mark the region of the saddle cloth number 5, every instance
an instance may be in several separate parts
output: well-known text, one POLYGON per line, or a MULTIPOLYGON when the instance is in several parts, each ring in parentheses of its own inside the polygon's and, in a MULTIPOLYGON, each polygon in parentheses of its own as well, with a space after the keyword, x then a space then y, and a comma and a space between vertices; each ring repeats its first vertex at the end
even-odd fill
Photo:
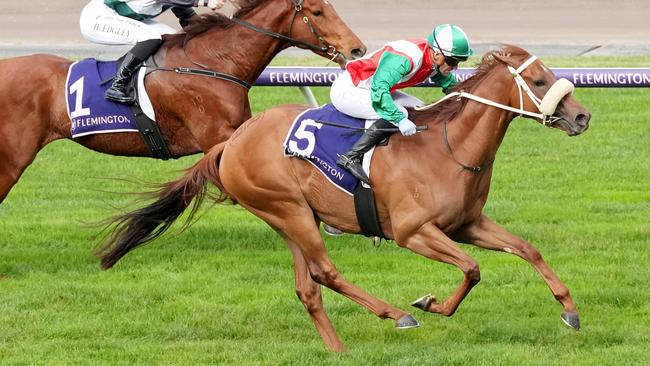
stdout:
POLYGON ((311 156, 315 148, 316 144, 316 138, 314 132, 315 131, 307 130, 308 127, 314 127, 319 129, 324 125, 312 119, 306 119, 301 121, 299 127, 295 132, 293 137, 297 138, 299 140, 306 140, 307 146, 303 148, 299 148, 299 143, 292 138, 289 142, 289 149, 293 152, 305 156, 311 156))

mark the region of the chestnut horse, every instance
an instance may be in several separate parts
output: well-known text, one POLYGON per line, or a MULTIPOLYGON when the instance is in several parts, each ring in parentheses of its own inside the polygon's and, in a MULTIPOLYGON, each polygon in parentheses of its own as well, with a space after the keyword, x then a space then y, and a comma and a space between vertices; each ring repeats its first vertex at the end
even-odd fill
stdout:
MULTIPOLYGON (((529 262, 539 273, 563 308, 562 318, 568 326, 579 329, 578 313, 569 291, 530 243, 510 233, 482 213, 489 191, 494 158, 510 123, 520 113, 573 136, 587 130, 591 115, 571 94, 573 85, 566 81, 560 82, 546 66, 523 49, 511 45, 484 55, 475 75, 458 85, 456 89, 465 91, 432 106, 409 111, 409 117, 414 123, 429 127, 412 138, 394 134, 387 146, 377 148, 373 156, 371 174, 381 228, 386 237, 394 240, 398 245, 428 258, 454 265, 464 273, 464 280, 449 298, 440 302, 430 295, 417 299, 412 305, 425 311, 450 316, 480 279, 479 265, 458 247, 456 242, 470 243, 485 248, 514 254, 529 262)), ((206 195, 206 185, 210 182, 220 189, 219 202, 229 198, 265 221, 285 240, 293 256, 297 295, 304 304, 327 346, 332 350, 345 350, 323 308, 320 284, 356 301, 379 317, 394 319, 398 328, 414 327, 419 325, 411 315, 366 293, 343 278, 329 258, 319 231, 319 223, 323 222, 348 233, 360 233, 352 198, 334 186, 311 164, 301 159, 284 157, 282 144, 293 121, 306 107, 290 105, 268 110, 244 123, 228 141, 215 146, 180 179, 166 184, 156 194, 157 200, 149 206, 118 217, 111 238, 95 253, 102 259, 102 268, 109 268, 130 250, 157 237, 165 231, 194 200, 194 211, 206 195)))
MULTIPOLYGON (((203 16, 187 28, 185 33, 168 36, 152 62, 164 68, 189 67, 215 70, 249 84, 253 83, 276 54, 290 46, 306 48, 343 66, 347 59, 363 56, 367 48, 338 15, 330 3, 319 0, 242 0, 232 20, 217 13, 203 16)), ((2 202, 26 168, 45 145, 57 139, 71 138, 71 123, 66 110, 65 83, 68 69, 72 61, 52 55, 39 54, 0 61, 0 171, 0 202, 2 202)), ((156 71, 146 77, 146 84, 159 124, 172 156, 179 157, 209 150, 214 145, 227 139, 237 127, 252 115, 248 97, 248 88, 231 81, 194 75, 180 75, 174 72, 156 71)), ((138 133, 90 134, 73 140, 95 151, 114 155, 147 157, 151 154, 138 133)))

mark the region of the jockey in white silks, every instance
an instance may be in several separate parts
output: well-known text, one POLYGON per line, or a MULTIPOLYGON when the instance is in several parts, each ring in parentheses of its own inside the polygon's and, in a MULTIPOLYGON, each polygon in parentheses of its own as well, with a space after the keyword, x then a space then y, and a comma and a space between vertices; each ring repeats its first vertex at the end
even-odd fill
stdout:
POLYGON ((176 29, 152 19, 169 9, 178 17, 181 26, 186 26, 191 18, 197 14, 191 7, 208 7, 214 10, 221 8, 226 0, 91 0, 82 10, 80 18, 80 27, 82 35, 90 42, 111 45, 134 45, 132 49, 128 51, 118 69, 112 85, 106 92, 107 99, 117 102, 130 104, 134 102, 133 97, 127 94, 126 87, 133 74, 146 59, 157 51, 162 42, 162 35, 176 33, 176 29))
POLYGON ((380 49, 362 58, 348 62, 345 70, 334 82, 330 91, 331 102, 339 111, 357 118, 377 120, 360 138, 350 150, 337 159, 337 164, 347 169, 356 177, 365 183, 371 184, 361 165, 362 155, 392 133, 385 130, 397 127, 403 135, 410 136, 416 133, 416 127, 408 118, 408 114, 404 104, 412 104, 414 98, 396 90, 419 84, 430 79, 442 88, 446 94, 458 82, 451 72, 457 68, 459 62, 466 61, 473 52, 465 33, 459 26, 444 24, 436 27, 429 35, 427 39, 407 40, 400 40, 387 43, 380 49))

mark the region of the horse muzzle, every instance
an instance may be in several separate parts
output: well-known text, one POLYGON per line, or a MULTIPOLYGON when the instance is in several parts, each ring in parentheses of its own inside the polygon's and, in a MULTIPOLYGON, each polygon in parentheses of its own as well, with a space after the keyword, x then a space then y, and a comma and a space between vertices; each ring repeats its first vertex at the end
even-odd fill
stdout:
POLYGON ((551 87, 544 97, 540 105, 540 110, 544 116, 550 116, 549 121, 544 121, 547 126, 565 131, 570 136, 576 136, 582 133, 588 129, 588 125, 591 115, 572 95, 575 88, 574 84, 565 79, 558 79, 551 87))
POLYGON ((573 116, 569 114, 563 113, 557 113, 553 115, 554 120, 547 126, 559 129, 567 133, 568 136, 576 136, 581 134, 586 131, 589 127, 589 122, 592 114, 585 110, 586 111, 576 112, 573 116))
POLYGON ((360 58, 364 56, 367 50, 366 45, 361 45, 348 51, 349 55, 339 50, 333 49, 334 53, 330 52, 333 50, 328 51, 328 55, 332 57, 332 61, 336 62, 343 70, 348 61, 360 58))

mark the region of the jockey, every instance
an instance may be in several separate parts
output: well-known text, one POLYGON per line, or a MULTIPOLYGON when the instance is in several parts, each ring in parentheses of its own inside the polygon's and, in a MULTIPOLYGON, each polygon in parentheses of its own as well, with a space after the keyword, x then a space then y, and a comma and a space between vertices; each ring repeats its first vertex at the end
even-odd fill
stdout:
POLYGON ((333 83, 330 92, 331 103, 340 111, 356 118, 377 120, 360 138, 350 150, 337 158, 337 164, 345 168, 364 183, 369 184, 369 179, 361 167, 362 155, 393 132, 384 130, 398 127, 403 136, 410 136, 416 134, 416 126, 408 118, 408 113, 401 100, 406 94, 396 90, 420 84, 430 78, 447 93, 457 82, 455 76, 450 72, 457 68, 459 62, 465 61, 473 54, 467 35, 460 27, 449 24, 443 24, 436 27, 429 35, 427 39, 408 40, 400 40, 387 43, 380 49, 362 58, 348 62, 345 70, 333 83))
POLYGON ((82 35, 91 42, 95 43, 113 45, 134 45, 132 49, 126 53, 113 81, 112 85, 106 92, 105 97, 111 101, 129 104, 134 102, 134 98, 126 93, 126 87, 132 75, 145 60, 157 51, 161 44, 163 34, 177 33, 175 29, 165 24, 152 20, 169 8, 178 17, 181 26, 185 27, 196 14, 192 7, 207 6, 214 10, 221 8, 226 0, 91 0, 82 11, 80 19, 80 27, 82 35))

